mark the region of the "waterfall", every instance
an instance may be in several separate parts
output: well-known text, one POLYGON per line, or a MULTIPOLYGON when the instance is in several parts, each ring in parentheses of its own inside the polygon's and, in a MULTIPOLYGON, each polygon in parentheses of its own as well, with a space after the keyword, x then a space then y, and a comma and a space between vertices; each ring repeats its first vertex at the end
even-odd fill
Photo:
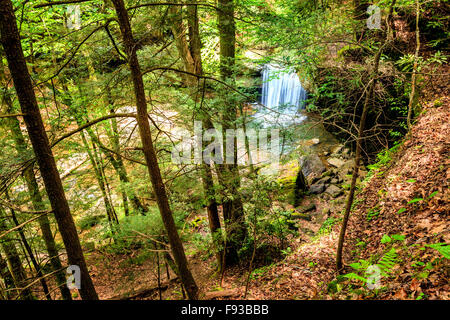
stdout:
POLYGON ((263 106, 258 106, 258 111, 254 114, 254 118, 260 120, 262 127, 277 126, 287 126, 302 122, 307 117, 299 113, 300 109, 304 109, 305 101, 307 97, 307 93, 301 84, 298 75, 291 69, 287 69, 271 64, 266 64, 262 71, 262 78, 263 82, 262 86, 261 103, 263 106))
POLYGON ((291 69, 285 69, 269 64, 263 68, 263 78, 261 103, 269 108, 276 108, 283 105, 287 105, 293 107, 298 107, 303 108, 307 95, 300 82, 298 75, 291 69))

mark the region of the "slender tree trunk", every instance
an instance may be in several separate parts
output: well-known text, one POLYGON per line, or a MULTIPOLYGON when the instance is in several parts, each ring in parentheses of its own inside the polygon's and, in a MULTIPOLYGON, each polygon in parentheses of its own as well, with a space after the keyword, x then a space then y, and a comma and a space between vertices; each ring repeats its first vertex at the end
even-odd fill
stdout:
POLYGON ((3 258, 1 254, 0 255, 0 278, 3 279, 5 287, 4 288, 4 292, 2 292, 2 296, 4 296, 0 298, 8 300, 13 297, 12 290, 13 292, 14 286, 14 280, 8 268, 7 261, 3 258))
MULTIPOLYGON (((336 260, 336 266, 338 274, 343 272, 343 261, 342 256, 346 230, 354 197, 359 170, 359 166, 361 158, 362 148, 362 141, 364 137, 364 133, 365 123, 371 100, 377 80, 379 67, 380 58, 385 47, 388 43, 388 34, 375 56, 373 69, 371 71, 370 81, 365 98, 363 109, 360 120, 356 149, 351 185, 346 204, 344 216, 339 236, 336 260)), ((392 0, 389 12, 392 12, 391 8, 395 5, 396 0, 392 0)))
MULTIPOLYGON (((121 182, 124 186, 129 185, 130 183, 126 169, 122 160, 120 157, 115 158, 109 151, 105 149, 103 144, 94 133, 91 128, 88 128, 87 131, 90 137, 102 150, 105 155, 110 161, 118 175, 121 182)), ((138 212, 143 215, 149 210, 138 198, 133 190, 129 190, 128 195, 134 210, 138 212)))
MULTIPOLYGON (((119 134, 117 122, 117 119, 113 118, 111 120, 111 125, 112 133, 110 137, 111 145, 112 143, 112 148, 115 152, 119 153, 121 152, 119 134)), ((124 190, 124 186, 121 186, 122 200, 125 216, 129 216, 128 197, 126 191, 124 190)), ((119 156, 117 159, 117 165, 126 175, 126 170, 122 160, 119 156)), ((108 99, 110 107, 110 113, 113 114, 115 113, 112 100, 110 96, 109 88, 107 88, 108 92, 108 99)), ((119 175, 119 179, 121 180, 119 175)), ((139 210, 139 208, 136 209, 139 210)))
POLYGON ((153 144, 149 122, 143 80, 139 62, 137 58, 136 48, 128 15, 123 0, 112 0, 114 6, 116 11, 124 44, 128 58, 128 63, 131 73, 134 87, 137 109, 137 119, 144 155, 155 194, 162 219, 166 229, 174 258, 182 281, 190 299, 198 299, 198 288, 192 275, 188 267, 188 263, 183 246, 176 227, 168 200, 165 187, 162 178, 153 144))
POLYGON ((98 297, 89 274, 76 229, 64 191, 45 129, 23 53, 13 7, 10 0, 0 0, 0 21, 1 39, 15 87, 27 129, 36 157, 50 202, 67 252, 69 263, 80 267, 81 285, 79 291, 82 299, 98 299, 98 297))
MULTIPOLYGON (((196 69, 195 68, 194 60, 189 49, 188 43, 186 37, 186 28, 183 22, 182 6, 174 5, 169 8, 171 24, 171 28, 174 38, 176 46, 179 52, 186 72, 195 73, 196 69)), ((188 86, 192 87, 197 83, 196 78, 190 75, 183 74, 184 81, 188 86)), ((196 7, 192 6, 187 6, 190 7, 196 7)))
MULTIPOLYGON (((47 215, 43 215, 38 220, 46 248, 49 255, 50 262, 53 270, 61 270, 56 273, 56 279, 61 295, 64 300, 72 300, 70 291, 65 284, 66 282, 66 277, 64 271, 62 269, 62 264, 59 258, 57 247, 51 230, 49 219, 47 215)), ((34 173, 33 166, 29 166, 24 170, 23 174, 34 210, 38 211, 42 211, 46 209, 41 195, 39 191, 39 187, 34 173)), ((28 148, 27 144, 21 130, 19 121, 15 118, 9 118, 9 128, 15 143, 15 149, 19 155, 24 154, 28 148)), ((4 99, 6 106, 7 113, 14 113, 12 102, 8 94, 5 94, 4 99)))
POLYGON ((417 97, 416 96, 416 89, 418 61, 419 56, 420 44, 420 32, 419 25, 420 9, 420 5, 419 0, 416 0, 416 47, 415 51, 413 69, 411 83, 411 91, 409 99, 407 119, 407 123, 408 129, 411 129, 411 122, 413 111, 416 105, 415 101, 417 97))
MULTIPOLYGON (((234 164, 226 164, 218 166, 218 171, 219 179, 225 187, 228 192, 232 195, 233 199, 225 199, 223 202, 223 212, 227 239, 226 260, 227 265, 238 263, 238 257, 237 252, 241 247, 247 236, 242 200, 238 191, 240 184, 240 179, 238 167, 236 161, 236 137, 234 137, 234 164)), ((218 23, 220 47, 220 72, 222 80, 234 86, 235 80, 234 74, 235 60, 235 34, 234 5, 233 0, 218 0, 218 23)), ((237 111, 235 98, 231 94, 226 96, 225 106, 222 118, 224 133, 226 129, 236 129, 237 111)), ((225 137, 224 145, 227 144, 225 137)), ((226 159, 226 153, 223 158, 226 159)))
MULTIPOLYGON (((7 262, 17 290, 19 295, 22 299, 29 300, 33 300, 34 298, 32 293, 31 288, 24 289, 29 283, 20 257, 15 244, 14 243, 15 239, 8 234, 0 239, 0 244, 5 254, 7 262)), ((6 219, 6 214, 3 208, 4 207, 0 207, 0 234, 1 234, 9 230, 8 225, 6 219)))
POLYGON ((107 217, 110 224, 111 231, 114 228, 112 223, 114 215, 115 215, 113 207, 107 195, 106 190, 105 184, 102 173, 100 171, 100 166, 90 147, 83 131, 80 132, 82 140, 84 145, 90 161, 93 167, 95 176, 102 195, 107 217))
MULTIPOLYGON (((210 165, 202 161, 201 165, 201 177, 205 196, 207 203, 207 209, 209 224, 215 250, 219 270, 222 270, 223 240, 218 209, 214 187, 213 175, 210 165)), ((198 10, 197 6, 188 6, 187 11, 187 16, 189 36, 189 46, 188 44, 185 33, 178 35, 185 39, 180 41, 182 45, 178 46, 180 57, 188 53, 189 57, 183 59, 185 70, 194 73, 199 76, 203 75, 201 52, 201 40, 199 32, 198 10)), ((208 124, 212 123, 207 112, 203 112, 202 102, 197 113, 196 119, 201 120, 205 129, 209 129, 208 124), (208 121, 203 120, 206 117, 208 121)), ((193 91, 197 86, 198 82, 195 76, 190 78, 187 84, 193 91)), ((191 96, 195 103, 199 103, 199 94, 192 91, 191 96)), ((203 95, 200 101, 203 102, 205 91, 205 82, 203 82, 203 95)), ((202 144, 201 151, 205 147, 202 144)))
MULTIPOLYGON (((25 236, 24 231, 21 226, 17 231, 21 239, 23 245, 27 254, 30 259, 33 266, 35 270, 36 276, 41 280, 39 280, 43 289, 44 294, 47 300, 52 300, 46 280, 43 276, 41 267, 37 261, 31 247, 28 242, 25 236)), ((10 209, 12 219, 16 228, 20 225, 20 224, 14 211, 16 210, 10 209)), ((7 191, 6 192, 7 200, 10 200, 7 191)))

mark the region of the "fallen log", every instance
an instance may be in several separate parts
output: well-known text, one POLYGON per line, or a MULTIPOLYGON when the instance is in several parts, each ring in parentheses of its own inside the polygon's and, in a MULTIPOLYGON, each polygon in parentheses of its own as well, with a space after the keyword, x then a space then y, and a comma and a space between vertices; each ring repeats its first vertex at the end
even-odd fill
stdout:
POLYGON ((234 297, 242 294, 242 289, 245 289, 245 287, 239 287, 241 288, 236 288, 223 290, 219 291, 213 291, 205 293, 204 299, 206 300, 210 300, 218 298, 234 297))
POLYGON ((162 282, 159 288, 157 284, 151 287, 147 288, 145 288, 135 291, 134 290, 123 294, 112 297, 106 300, 132 300, 134 299, 146 297, 151 295, 155 292, 159 290, 160 287, 161 289, 161 290, 165 290, 173 283, 177 281, 178 281, 178 277, 174 278, 169 280, 170 281, 165 281, 163 284, 162 282))

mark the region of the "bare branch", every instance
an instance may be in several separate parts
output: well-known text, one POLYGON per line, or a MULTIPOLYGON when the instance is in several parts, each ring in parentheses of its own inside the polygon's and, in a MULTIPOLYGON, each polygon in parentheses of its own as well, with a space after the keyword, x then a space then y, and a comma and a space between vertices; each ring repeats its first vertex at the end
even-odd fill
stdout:
POLYGON ((88 2, 93 0, 66 0, 64 1, 56 1, 39 4, 35 5, 34 8, 41 8, 50 6, 59 5, 70 4, 88 2))

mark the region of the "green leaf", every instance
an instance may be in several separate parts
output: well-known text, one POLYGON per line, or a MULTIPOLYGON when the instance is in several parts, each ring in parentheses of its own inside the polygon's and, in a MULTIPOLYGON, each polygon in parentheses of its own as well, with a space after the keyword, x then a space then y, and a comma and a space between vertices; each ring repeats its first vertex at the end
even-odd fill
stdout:
POLYGON ((395 234, 391 236, 392 239, 398 241, 403 241, 405 240, 405 236, 403 236, 405 235, 395 234))
POLYGON ((409 179, 407 180, 406 181, 406 182, 411 183, 413 183, 417 181, 414 179, 409 179))
POLYGON ((435 192, 431 193, 429 197, 428 196, 429 199, 435 196, 435 195, 439 193, 438 191, 433 191, 435 192))
POLYGON ((392 241, 391 237, 387 236, 389 235, 384 235, 381 240, 381 242, 382 244, 391 242, 392 241))
POLYGON ((353 263, 349 265, 356 270, 360 270, 361 268, 361 264, 359 263, 353 263))
POLYGON ((438 243, 434 244, 430 244, 425 246, 432 248, 436 250, 443 255, 446 259, 450 259, 450 245, 445 243, 438 243))
POLYGON ((407 203, 410 204, 418 202, 423 201, 423 198, 416 198, 412 200, 407 203))
POLYGON ((397 214, 400 214, 406 211, 407 211, 407 209, 403 207, 401 208, 397 211, 397 214))
POLYGON ((356 279, 361 281, 366 282, 366 279, 365 278, 358 275, 354 273, 349 273, 343 276, 349 279, 356 279))

